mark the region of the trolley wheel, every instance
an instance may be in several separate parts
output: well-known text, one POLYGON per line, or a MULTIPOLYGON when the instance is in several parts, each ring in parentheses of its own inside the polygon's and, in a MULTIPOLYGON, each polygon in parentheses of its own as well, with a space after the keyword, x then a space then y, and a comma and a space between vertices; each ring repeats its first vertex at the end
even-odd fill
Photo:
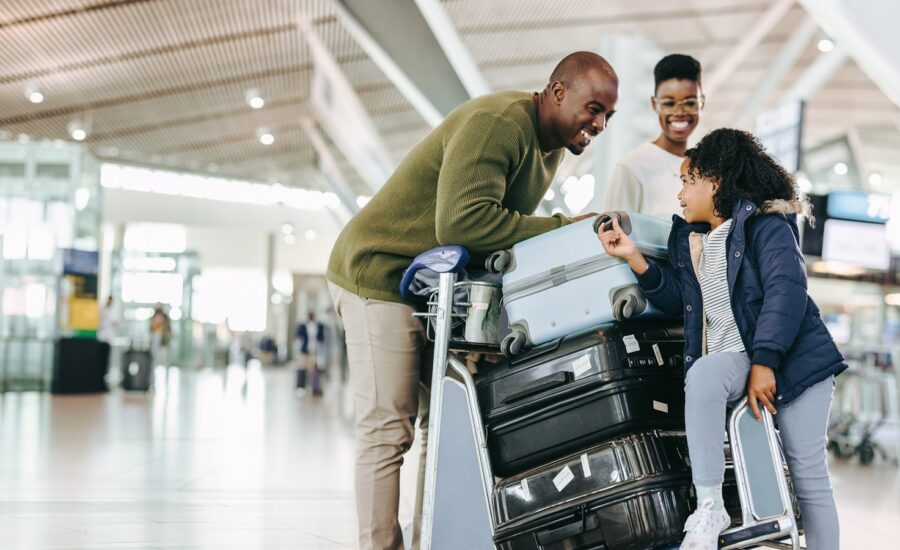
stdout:
POLYGON ((871 444, 863 444, 858 448, 859 458, 860 464, 864 465, 868 465, 872 463, 875 457, 875 450, 871 444))
POLYGON ((512 259, 512 253, 508 250, 500 250, 490 255, 485 262, 485 267, 487 271, 497 274, 502 274, 511 263, 512 259))
POLYGON ((835 458, 840 459, 844 458, 844 457, 839 444, 835 441, 828 441, 827 448, 832 454, 835 458))
POLYGON ((501 345, 501 352, 509 358, 522 352, 526 342, 526 335, 520 331, 513 331, 502 340, 501 345))

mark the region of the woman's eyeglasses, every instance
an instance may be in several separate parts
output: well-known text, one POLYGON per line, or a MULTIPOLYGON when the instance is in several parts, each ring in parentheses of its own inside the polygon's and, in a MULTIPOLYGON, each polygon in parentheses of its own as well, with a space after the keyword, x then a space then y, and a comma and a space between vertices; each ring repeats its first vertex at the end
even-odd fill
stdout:
POLYGON ((704 96, 697 98, 689 98, 679 101, 668 98, 663 98, 653 97, 654 110, 660 114, 674 114, 680 106, 684 113, 694 115, 698 114, 703 107, 704 101, 704 96))

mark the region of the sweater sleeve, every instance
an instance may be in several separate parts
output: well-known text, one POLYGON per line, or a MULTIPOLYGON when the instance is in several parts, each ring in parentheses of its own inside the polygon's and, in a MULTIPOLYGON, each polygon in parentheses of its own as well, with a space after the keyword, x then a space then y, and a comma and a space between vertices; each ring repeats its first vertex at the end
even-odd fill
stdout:
POLYGON ((604 211, 621 211, 640 212, 643 204, 643 187, 640 181, 629 168, 620 163, 615 166, 608 182, 603 207, 604 211))
MULTIPOLYGON (((505 208, 502 202, 507 190, 508 179, 520 167, 527 145, 520 129, 511 122, 493 113, 483 112, 474 114, 448 139, 437 185, 436 212, 436 240, 442 244, 457 244, 467 247, 471 252, 483 254, 510 247, 518 242, 570 223, 570 219, 560 214, 549 217, 527 215, 505 208)), ((544 193, 543 189, 535 189, 534 193, 544 193)))

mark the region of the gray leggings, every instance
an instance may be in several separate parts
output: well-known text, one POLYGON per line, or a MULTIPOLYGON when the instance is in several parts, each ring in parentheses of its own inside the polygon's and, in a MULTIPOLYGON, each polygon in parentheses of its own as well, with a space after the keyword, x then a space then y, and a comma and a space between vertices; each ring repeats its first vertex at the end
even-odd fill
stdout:
MULTIPOLYGON (((788 404, 777 406, 777 419, 786 459, 792 478, 804 523, 807 545, 810 550, 830 550, 839 548, 839 527, 826 460, 826 445, 828 416, 833 394, 834 378, 830 377, 809 388, 788 404)), ((751 364, 745 352, 722 352, 701 357, 688 371, 686 381, 686 422, 694 485, 707 487, 719 485, 723 482, 725 466, 723 449, 726 418, 726 405, 744 397, 751 364)))

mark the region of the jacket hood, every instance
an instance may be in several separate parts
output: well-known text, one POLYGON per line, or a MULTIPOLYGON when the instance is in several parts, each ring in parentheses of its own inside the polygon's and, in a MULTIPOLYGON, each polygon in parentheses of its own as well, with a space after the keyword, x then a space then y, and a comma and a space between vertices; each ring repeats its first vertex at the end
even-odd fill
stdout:
POLYGON ((806 201, 798 199, 790 200, 778 199, 765 201, 757 208, 756 212, 760 214, 779 214, 786 216, 793 214, 803 217, 811 217, 811 209, 810 204, 806 201))

